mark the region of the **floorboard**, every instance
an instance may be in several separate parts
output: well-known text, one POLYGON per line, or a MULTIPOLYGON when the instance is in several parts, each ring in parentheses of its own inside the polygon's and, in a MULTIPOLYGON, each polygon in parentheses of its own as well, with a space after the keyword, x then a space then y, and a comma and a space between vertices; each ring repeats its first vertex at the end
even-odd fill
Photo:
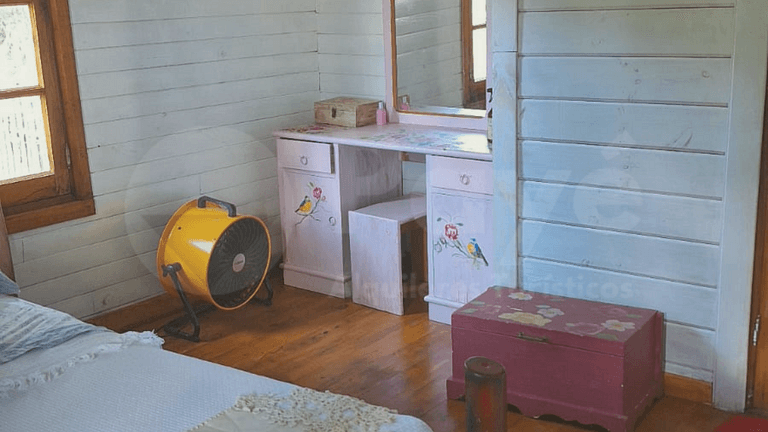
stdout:
MULTIPOLYGON (((454 432, 465 430, 465 407, 462 401, 446 400, 445 381, 451 372, 451 342, 449 326, 427 320, 426 304, 420 301, 410 305, 405 316, 397 316, 358 305, 348 300, 335 298, 283 285, 280 276, 273 276, 272 281, 275 292, 272 307, 252 303, 233 311, 214 310, 201 317, 201 342, 194 343, 164 335, 161 327, 173 317, 182 314, 178 299, 165 295, 89 320, 117 331, 138 330, 155 330, 165 338, 165 349, 306 387, 350 395, 374 404, 386 406, 424 420, 437 432, 454 432)), ((678 431, 685 432, 710 431, 733 415, 705 405, 666 395, 655 404, 638 425, 636 432, 678 431)), ((555 418, 533 419, 518 415, 511 406, 507 416, 508 430, 519 432, 560 432, 604 429, 563 422, 555 418)))

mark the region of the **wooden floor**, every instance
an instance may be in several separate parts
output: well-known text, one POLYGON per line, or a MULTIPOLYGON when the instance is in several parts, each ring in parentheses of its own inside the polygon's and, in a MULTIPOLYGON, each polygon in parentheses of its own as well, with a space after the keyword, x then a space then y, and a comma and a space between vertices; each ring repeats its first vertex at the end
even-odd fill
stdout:
MULTIPOLYGON (((166 336, 165 349, 306 387, 354 396, 373 404, 389 407, 424 420, 437 432, 463 431, 465 427, 464 402, 446 400, 445 380, 451 373, 451 349, 450 326, 428 321, 424 302, 414 302, 402 318, 355 304, 348 300, 334 298, 282 285, 280 277, 272 277, 275 290, 273 306, 267 307, 253 303, 234 311, 213 311, 201 317, 201 343, 194 343, 166 336)), ((654 405, 637 426, 636 432, 679 431, 701 432, 711 431, 732 415, 703 405, 672 397, 664 397, 654 405)), ((166 295, 90 320, 118 331, 159 329, 171 318, 181 314, 177 299, 166 295)), ((604 430, 594 426, 590 428, 547 419, 530 419, 514 413, 511 407, 508 416, 508 430, 522 432, 604 430)))

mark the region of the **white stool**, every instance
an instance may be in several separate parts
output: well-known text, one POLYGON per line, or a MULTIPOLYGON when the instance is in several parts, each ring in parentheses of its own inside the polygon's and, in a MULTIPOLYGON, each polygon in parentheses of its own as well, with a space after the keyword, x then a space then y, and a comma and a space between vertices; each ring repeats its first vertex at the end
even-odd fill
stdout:
POLYGON ((349 211, 349 228, 352 286, 352 298, 354 302, 398 315, 404 315, 404 305, 402 235, 410 233, 411 250, 405 251, 418 263, 414 266, 423 268, 422 280, 426 279, 426 256, 426 198, 422 195, 408 195, 395 200, 377 204, 353 211, 349 211))

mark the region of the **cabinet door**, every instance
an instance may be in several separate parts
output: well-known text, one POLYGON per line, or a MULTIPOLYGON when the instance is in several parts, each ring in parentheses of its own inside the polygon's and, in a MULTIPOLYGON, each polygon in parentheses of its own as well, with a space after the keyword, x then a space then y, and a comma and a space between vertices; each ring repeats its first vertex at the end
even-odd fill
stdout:
POLYGON ((429 290, 436 297, 461 303, 465 303, 477 296, 491 286, 493 281, 492 262, 493 244, 492 229, 492 203, 489 196, 479 195, 471 197, 440 193, 432 189, 431 200, 431 219, 428 223, 432 232, 431 258, 432 268, 432 277, 429 290))
POLYGON ((281 171, 281 216, 284 238, 285 264, 329 275, 343 275, 342 229, 338 188, 335 179, 306 173, 285 170, 281 171))

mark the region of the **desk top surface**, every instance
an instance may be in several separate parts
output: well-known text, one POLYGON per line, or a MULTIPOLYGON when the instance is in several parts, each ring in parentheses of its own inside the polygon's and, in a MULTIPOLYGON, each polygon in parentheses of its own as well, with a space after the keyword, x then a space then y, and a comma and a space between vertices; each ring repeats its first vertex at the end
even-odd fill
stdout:
POLYGON ((484 160, 492 160, 485 133, 468 130, 441 128, 428 126, 405 124, 390 124, 382 126, 373 125, 355 128, 350 128, 320 124, 314 124, 276 131, 274 135, 279 137, 309 141, 332 143, 390 150, 465 158, 484 160))

